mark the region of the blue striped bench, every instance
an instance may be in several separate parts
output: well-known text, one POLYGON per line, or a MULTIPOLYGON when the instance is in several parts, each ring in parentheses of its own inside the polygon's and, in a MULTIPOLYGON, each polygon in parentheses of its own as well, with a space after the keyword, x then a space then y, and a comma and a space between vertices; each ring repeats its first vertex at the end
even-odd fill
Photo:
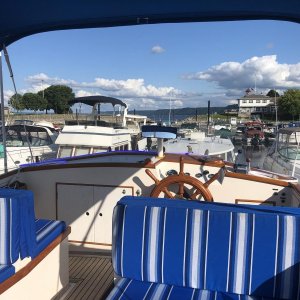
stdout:
POLYGON ((15 274, 15 270, 14 263, 19 259, 23 259, 27 257, 35 258, 39 254, 57 237, 65 230, 66 226, 64 222, 60 221, 35 219, 33 197, 32 191, 24 190, 0 189, 0 283, 15 274))
POLYGON ((178 200, 124 197, 118 203, 114 210, 113 219, 113 249, 112 253, 114 272, 121 277, 107 299, 202 299, 300 299, 300 209, 244 205, 234 205, 178 200))

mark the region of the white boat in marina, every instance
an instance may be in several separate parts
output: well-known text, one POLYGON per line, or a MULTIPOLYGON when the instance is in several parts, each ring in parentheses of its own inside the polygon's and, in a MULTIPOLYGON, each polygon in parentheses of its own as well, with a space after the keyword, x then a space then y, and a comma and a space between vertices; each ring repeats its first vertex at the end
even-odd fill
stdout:
POLYGON ((119 99, 102 96, 90 96, 88 97, 79 97, 72 100, 71 104, 82 103, 93 107, 92 112, 91 119, 67 121, 57 139, 56 143, 59 147, 57 155, 58 158, 71 156, 75 156, 95 153, 111 151, 144 150, 146 146, 146 140, 142 140, 140 137, 140 123, 145 124, 147 116, 131 115, 127 113, 128 108, 126 104, 119 99), (113 107, 113 114, 110 122, 101 119, 100 108, 100 104, 111 104, 113 107), (115 107, 117 106, 122 107, 124 110, 122 114, 116 114, 115 107))
POLYGON ((164 145, 166 153, 174 153, 181 154, 185 153, 189 154, 200 155, 216 156, 230 162, 234 162, 235 160, 234 146, 230 139, 221 138, 217 136, 206 136, 204 132, 189 132, 189 134, 184 137, 178 137, 175 139, 170 139, 164 142, 163 146, 164 145))
MULTIPOLYGON (((58 147, 54 144, 57 137, 57 133, 48 127, 36 125, 13 124, 5 126, 6 134, 6 144, 7 166, 7 170, 12 170, 18 168, 22 164, 26 164, 32 162, 37 162, 49 159, 55 158, 58 147)), ((4 173, 4 155, 3 144, 0 153, 0 173, 4 173)), ((2 134, 1 136, 1 142, 2 140, 2 134)))
MULTIPOLYGON (((254 300, 271 299, 295 300, 300 297, 299 274, 300 186, 273 174, 266 178, 247 173, 236 172, 233 164, 214 157, 179 154, 164 154, 162 138, 173 136, 153 127, 148 137, 159 136, 158 152, 109 152, 57 159, 46 163, 35 163, 7 173, 0 176, 0 299, 50 300, 67 299, 137 299, 191 299, 195 300, 248 299, 254 300), (23 189, 8 189, 11 185, 23 189)), ((271 5, 262 1, 233 3, 220 0, 213 2, 173 2, 166 0, 150 4, 143 1, 127 3, 126 8, 117 1, 96 1, 88 3, 74 0, 70 10, 70 3, 62 1, 58 3, 51 1, 40 3, 35 0, 21 1, 3 1, 0 13, 0 49, 27 35, 57 29, 171 22, 275 18, 300 22, 300 4, 294 1, 285 2, 274 0, 271 5)), ((3 90, 0 95, 3 104, 3 90)))
POLYGON ((296 177, 300 182, 300 127, 287 127, 279 129, 275 141, 271 147, 265 159, 263 164, 263 168, 270 171, 278 173, 296 177))

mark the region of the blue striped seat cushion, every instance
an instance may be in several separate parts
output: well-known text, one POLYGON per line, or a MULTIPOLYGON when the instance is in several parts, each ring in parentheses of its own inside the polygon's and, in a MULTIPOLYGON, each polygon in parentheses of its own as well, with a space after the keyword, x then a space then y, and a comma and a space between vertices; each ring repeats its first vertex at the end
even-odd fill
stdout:
POLYGON ((143 299, 152 300, 198 300, 268 300, 271 298, 241 295, 205 290, 174 286, 175 285, 168 285, 157 283, 138 281, 126 278, 122 278, 116 285, 106 299, 107 300, 127 300, 131 299, 138 300, 145 300, 143 299))
POLYGON ((0 265, 0 283, 4 281, 10 277, 15 274, 15 270, 14 266, 10 265, 0 265))
POLYGON ((66 227, 65 222, 61 221, 51 220, 40 219, 36 219, 35 221, 36 245, 33 252, 33 257, 37 256, 40 252, 44 250, 50 243, 64 231, 66 227))
POLYGON ((20 232, 21 228, 20 223, 20 213, 17 201, 13 198, 5 197, 1 197, 0 200, 0 265, 8 265, 13 263, 19 258, 20 248, 20 232))
POLYGON ((269 209, 246 206, 207 203, 177 200, 125 197, 116 206, 113 217, 113 264, 115 272, 122 277, 137 280, 227 293, 284 299, 297 299, 300 289, 299 282, 300 267, 300 224, 299 209, 269 209))

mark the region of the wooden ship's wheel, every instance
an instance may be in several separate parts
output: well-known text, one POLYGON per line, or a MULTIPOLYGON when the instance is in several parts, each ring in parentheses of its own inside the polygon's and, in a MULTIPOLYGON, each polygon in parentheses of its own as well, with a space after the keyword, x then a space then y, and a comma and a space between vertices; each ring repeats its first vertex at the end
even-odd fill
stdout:
POLYGON ((213 202, 213 197, 208 188, 209 184, 211 184, 217 177, 216 173, 210 180, 205 183, 200 182, 199 180, 184 173, 184 166, 183 157, 180 157, 180 170, 179 174, 171 175, 161 180, 157 179, 153 173, 148 169, 144 172, 154 180, 155 186, 152 191, 150 195, 152 197, 158 197, 163 193, 165 198, 178 199, 198 200, 202 200, 213 202))

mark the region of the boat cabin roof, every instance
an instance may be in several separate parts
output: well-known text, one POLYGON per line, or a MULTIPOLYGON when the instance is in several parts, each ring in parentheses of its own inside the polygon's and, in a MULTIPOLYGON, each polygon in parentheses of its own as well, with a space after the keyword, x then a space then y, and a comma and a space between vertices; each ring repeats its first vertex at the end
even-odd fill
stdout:
POLYGON ((289 135, 296 132, 300 132, 300 127, 285 127, 287 128, 283 128, 279 129, 279 133, 282 134, 287 134, 289 135))

